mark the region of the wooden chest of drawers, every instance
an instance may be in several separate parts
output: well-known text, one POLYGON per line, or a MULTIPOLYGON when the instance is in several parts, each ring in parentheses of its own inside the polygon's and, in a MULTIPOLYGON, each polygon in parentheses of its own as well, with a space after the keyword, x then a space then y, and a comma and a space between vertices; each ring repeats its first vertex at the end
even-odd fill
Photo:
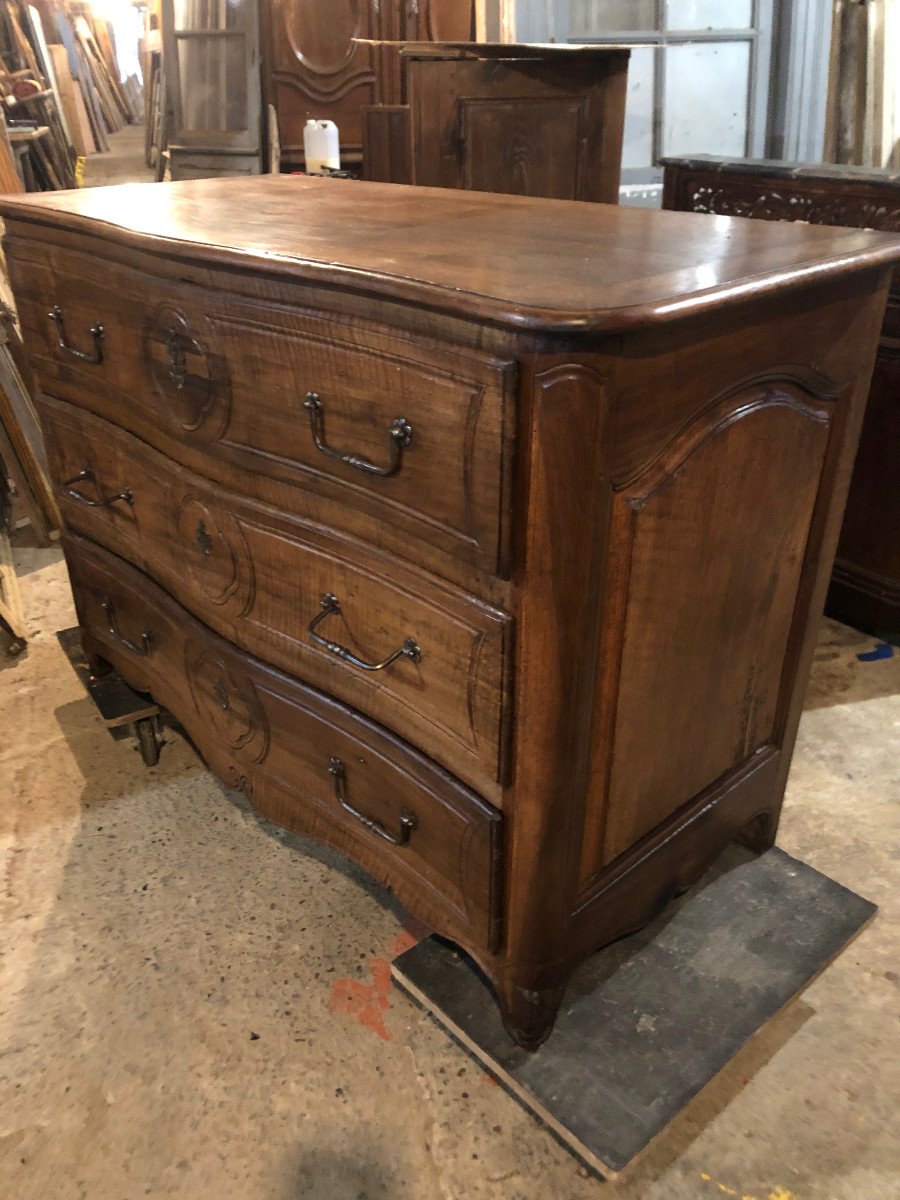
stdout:
POLYGON ((493 981, 508 1029, 525 1046, 548 1034, 569 973, 591 951, 640 924, 695 879, 733 836, 762 850, 774 836, 898 240, 855 232, 427 189, 272 177, 130 187, 2 201, 8 258, 66 525, 65 544, 85 644, 97 669, 108 663, 175 712, 213 769, 275 821, 334 845, 361 863, 427 923, 465 946, 493 981))

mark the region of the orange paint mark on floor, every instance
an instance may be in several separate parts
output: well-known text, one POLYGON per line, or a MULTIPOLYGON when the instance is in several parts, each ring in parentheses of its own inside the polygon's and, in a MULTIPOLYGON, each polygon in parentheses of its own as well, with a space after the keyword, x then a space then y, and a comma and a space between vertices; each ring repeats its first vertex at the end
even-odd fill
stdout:
POLYGON ((372 983, 366 983, 346 977, 334 981, 328 1003, 330 1011, 348 1016, 361 1026, 386 1041, 391 1041, 392 1037, 384 1024, 384 1015, 387 1009, 391 985, 390 960, 414 946, 418 939, 407 930, 402 930, 388 948, 386 956, 373 956, 368 962, 372 983))

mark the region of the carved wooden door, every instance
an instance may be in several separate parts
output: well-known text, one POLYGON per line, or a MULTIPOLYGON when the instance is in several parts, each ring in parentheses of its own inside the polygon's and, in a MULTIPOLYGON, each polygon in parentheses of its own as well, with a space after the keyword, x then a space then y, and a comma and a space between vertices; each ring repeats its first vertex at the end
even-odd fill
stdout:
POLYGON ((363 107, 381 101, 376 48, 355 43, 353 39, 381 37, 380 10, 389 0, 262 0, 265 100, 276 109, 283 162, 288 166, 297 166, 303 161, 303 128, 308 118, 333 120, 339 128, 342 157, 347 162, 361 155, 363 107))

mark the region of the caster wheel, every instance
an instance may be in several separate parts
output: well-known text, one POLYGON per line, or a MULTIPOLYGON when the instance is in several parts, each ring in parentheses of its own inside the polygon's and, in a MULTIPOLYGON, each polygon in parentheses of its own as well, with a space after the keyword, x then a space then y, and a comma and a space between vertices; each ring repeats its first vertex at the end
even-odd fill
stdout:
POLYGON ((146 766, 153 766, 158 763, 160 755, 160 744, 153 718, 148 717, 135 722, 135 730, 142 759, 146 766))

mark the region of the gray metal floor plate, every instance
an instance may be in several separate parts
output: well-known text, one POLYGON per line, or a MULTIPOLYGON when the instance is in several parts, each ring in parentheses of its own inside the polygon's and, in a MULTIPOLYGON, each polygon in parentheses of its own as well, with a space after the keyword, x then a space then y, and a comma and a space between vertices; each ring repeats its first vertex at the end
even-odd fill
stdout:
POLYGON ((395 959, 391 970, 401 987, 428 1010, 520 1100, 602 1176, 615 1175, 639 1154, 765 1022, 802 991, 872 917, 876 906, 775 847, 759 858, 732 846, 701 882, 639 933, 596 953, 573 977, 551 1038, 533 1055, 516 1047, 503 1029, 493 1000, 480 974, 457 949, 432 936, 395 959))

